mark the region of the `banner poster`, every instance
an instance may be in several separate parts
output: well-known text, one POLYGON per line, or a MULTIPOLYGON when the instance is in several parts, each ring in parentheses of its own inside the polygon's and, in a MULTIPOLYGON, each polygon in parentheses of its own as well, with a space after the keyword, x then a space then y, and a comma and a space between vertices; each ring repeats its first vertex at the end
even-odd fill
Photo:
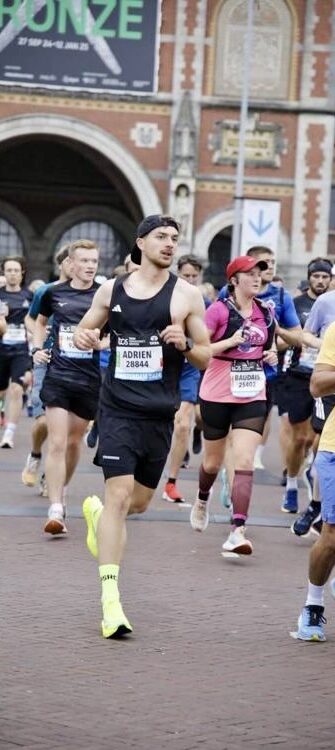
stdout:
POLYGON ((39 88, 100 92, 122 92, 136 94, 154 93, 157 89, 160 13, 160 0, 0 0, 0 84, 39 88))

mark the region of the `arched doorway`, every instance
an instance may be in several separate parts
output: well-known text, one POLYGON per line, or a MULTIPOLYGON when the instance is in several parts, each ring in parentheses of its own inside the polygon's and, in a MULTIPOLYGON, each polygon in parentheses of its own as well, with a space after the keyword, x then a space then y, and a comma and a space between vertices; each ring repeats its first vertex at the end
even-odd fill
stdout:
POLYGON ((89 222, 91 237, 94 226, 97 241, 102 238, 107 249, 106 237, 113 235, 115 242, 111 243, 111 258, 105 257, 104 265, 111 268, 121 262, 133 240, 135 227, 145 214, 161 211, 161 206, 155 190, 143 168, 117 141, 99 128, 71 118, 31 115, 0 122, 0 179, 1 195, 12 211, 24 216, 33 229, 28 236, 21 237, 29 271, 28 278, 41 277, 48 278, 52 275, 54 250, 61 237, 77 226, 79 231, 84 231, 89 222))
POLYGON ((208 248, 208 264, 204 274, 204 281, 209 281, 214 285, 216 289, 220 289, 226 281, 225 273, 225 269, 230 259, 232 235, 232 227, 226 227, 214 236, 208 248))

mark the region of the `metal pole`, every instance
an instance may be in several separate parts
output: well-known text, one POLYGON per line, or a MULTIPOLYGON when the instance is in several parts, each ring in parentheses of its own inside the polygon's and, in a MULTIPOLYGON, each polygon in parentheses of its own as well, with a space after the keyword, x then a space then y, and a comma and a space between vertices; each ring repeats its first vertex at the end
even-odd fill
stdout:
POLYGON ((245 154, 245 142, 248 111, 249 85, 250 78, 253 26, 254 0, 248 0, 248 7, 247 30, 244 42, 243 59, 243 79, 239 131, 239 145, 234 205, 234 220, 232 236, 231 255, 231 259, 236 258, 240 253, 240 246, 242 215, 245 154))

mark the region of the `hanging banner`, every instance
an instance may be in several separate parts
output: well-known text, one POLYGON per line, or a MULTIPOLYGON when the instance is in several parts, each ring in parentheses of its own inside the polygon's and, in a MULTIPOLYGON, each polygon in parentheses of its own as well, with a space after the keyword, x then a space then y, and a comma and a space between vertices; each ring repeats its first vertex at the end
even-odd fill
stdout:
POLYGON ((251 246, 265 246, 270 249, 275 253, 277 253, 279 232, 280 210, 281 205, 279 201, 245 199, 243 202, 243 218, 241 240, 241 251, 244 255, 251 246))
POLYGON ((158 58, 160 15, 160 0, 0 0, 0 84, 53 89, 82 90, 96 92, 120 92, 141 94, 154 93, 157 89, 158 58))

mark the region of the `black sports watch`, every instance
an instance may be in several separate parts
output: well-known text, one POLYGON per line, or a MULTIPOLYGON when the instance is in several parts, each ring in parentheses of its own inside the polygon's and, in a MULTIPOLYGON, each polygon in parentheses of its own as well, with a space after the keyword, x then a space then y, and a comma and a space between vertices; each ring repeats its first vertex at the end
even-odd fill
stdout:
POLYGON ((194 344, 192 340, 188 338, 186 338, 186 346, 184 350, 181 350, 181 353, 186 353, 192 350, 194 344))
POLYGON ((34 354, 38 351, 42 351, 42 347, 33 347, 31 351, 31 355, 34 356, 34 354))

